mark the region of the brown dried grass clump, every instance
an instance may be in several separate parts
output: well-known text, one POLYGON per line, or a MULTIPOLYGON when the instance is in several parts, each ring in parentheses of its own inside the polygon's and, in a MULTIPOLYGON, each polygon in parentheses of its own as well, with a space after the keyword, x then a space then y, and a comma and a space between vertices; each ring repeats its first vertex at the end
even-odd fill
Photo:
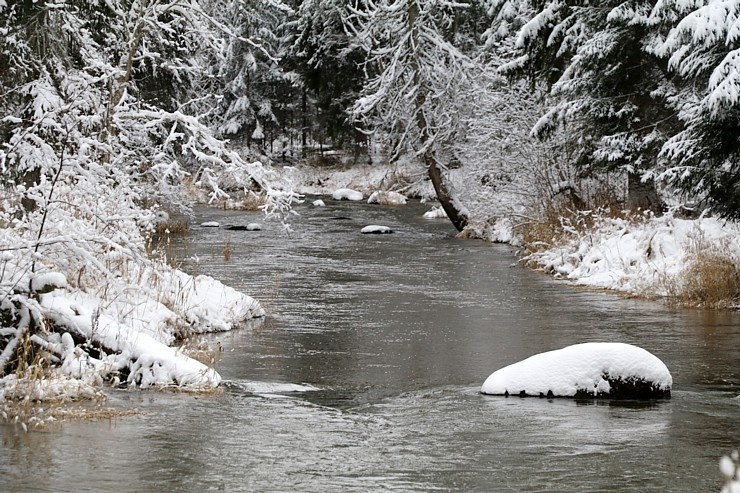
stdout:
POLYGON ((178 236, 182 236, 188 234, 189 230, 189 222, 187 218, 176 218, 158 223, 155 228, 155 232, 159 235, 163 236, 167 235, 178 236))
POLYGON ((207 341, 199 340, 196 338, 188 338, 181 341, 179 348, 180 351, 187 356, 196 360, 208 366, 213 366, 221 358, 222 348, 220 341, 213 345, 209 344, 207 341))
POLYGON ((680 303, 711 308, 725 308, 740 305, 740 270, 736 262, 728 254, 718 251, 704 250, 699 252, 694 260, 690 262, 680 279, 681 289, 678 296, 680 303))

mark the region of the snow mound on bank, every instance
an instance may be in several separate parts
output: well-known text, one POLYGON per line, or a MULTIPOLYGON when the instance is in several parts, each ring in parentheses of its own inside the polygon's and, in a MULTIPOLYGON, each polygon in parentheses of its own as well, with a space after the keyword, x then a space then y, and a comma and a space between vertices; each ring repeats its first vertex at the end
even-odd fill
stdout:
POLYGON ((208 276, 192 277, 180 271, 174 271, 170 286, 176 288, 168 291, 173 299, 165 301, 177 311, 178 315, 163 304, 149 298, 139 297, 114 303, 103 303, 96 297, 87 293, 58 290, 41 296, 40 304, 45 316, 59 326, 71 329, 79 336, 103 347, 109 353, 95 358, 76 347, 68 333, 62 334, 54 351, 62 357, 61 371, 67 375, 96 385, 122 369, 128 374, 127 383, 143 387, 172 385, 199 389, 216 387, 222 379, 215 370, 188 356, 177 348, 168 346, 174 341, 173 327, 188 325, 188 334, 230 330, 247 319, 264 315, 264 311, 255 300, 228 287, 208 276))
POLYGON ((659 359, 644 349, 624 343, 583 343, 556 350, 535 355, 527 359, 496 371, 487 378, 481 389, 483 394, 504 395, 552 396, 571 397, 579 395, 590 396, 609 396, 615 383, 644 382, 660 392, 669 392, 672 385, 672 377, 665 364, 659 359))
POLYGON ((362 201, 364 197, 362 193, 358 191, 352 189, 346 188, 340 188, 331 195, 334 200, 362 201))
POLYGON ((189 325, 190 331, 197 333, 228 331, 239 326, 246 320, 265 316, 265 311, 257 300, 234 289, 209 276, 201 275, 194 277, 180 271, 174 271, 172 282, 175 286, 167 292, 176 293, 171 301, 183 315, 189 325))

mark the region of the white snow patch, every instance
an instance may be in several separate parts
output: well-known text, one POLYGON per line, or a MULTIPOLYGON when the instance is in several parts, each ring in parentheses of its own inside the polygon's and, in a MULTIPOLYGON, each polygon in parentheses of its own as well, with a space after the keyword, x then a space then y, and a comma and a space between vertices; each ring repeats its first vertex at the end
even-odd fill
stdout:
POLYGON ((579 392, 593 395, 610 393, 611 388, 608 380, 617 380, 628 381, 639 380, 651 383, 657 389, 669 391, 672 385, 672 377, 665 364, 659 359, 644 349, 624 343, 584 343, 535 355, 527 359, 496 371, 487 378, 481 389, 483 394, 505 395, 518 395, 523 392, 530 396, 546 395, 550 392, 555 396, 574 396, 579 392))
POLYGON ((447 219, 448 217, 446 213, 442 207, 438 206, 424 213, 423 217, 427 219, 447 219))
POLYGON ((256 394, 272 394, 285 393, 306 392, 317 391, 321 389, 310 385, 300 384, 282 383, 264 382, 251 381, 247 382, 232 382, 244 391, 256 394))
POLYGON ((362 193, 358 191, 352 189, 346 188, 340 188, 333 193, 332 196, 334 200, 362 201, 364 197, 362 193))
POLYGON ((368 200, 368 204, 393 205, 405 205, 407 202, 407 197, 397 192, 391 191, 374 191, 370 196, 368 200))
POLYGON ((47 291, 55 289, 62 289, 67 287, 67 280, 64 274, 57 272, 48 272, 36 275, 31 280, 31 290, 34 292, 47 291))
POLYGON ((389 234, 394 232, 390 227, 379 225, 369 225, 362 228, 361 231, 362 234, 389 234))
POLYGON ((216 221, 207 221, 200 224, 201 227, 212 228, 216 228, 220 227, 220 223, 216 221))
POLYGON ((725 485, 721 491, 721 493, 740 493, 740 480, 736 481, 732 481, 729 485, 730 486, 725 485))

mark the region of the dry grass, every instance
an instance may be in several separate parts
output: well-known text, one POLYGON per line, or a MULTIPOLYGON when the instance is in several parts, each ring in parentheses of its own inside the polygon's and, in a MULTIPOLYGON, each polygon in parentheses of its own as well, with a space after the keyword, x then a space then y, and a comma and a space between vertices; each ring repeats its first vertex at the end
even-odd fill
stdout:
POLYGON ((213 366, 220 358, 222 351, 222 347, 219 341, 215 346, 211 346, 208 342, 195 339, 197 338, 187 338, 182 341, 179 347, 179 351, 185 355, 202 363, 208 366, 213 366))
POLYGON ((155 233, 162 236, 168 235, 173 236, 182 236, 188 234, 190 225, 188 220, 185 218, 172 218, 165 221, 158 223, 155 228, 155 233))
POLYGON ((233 247, 231 241, 231 237, 229 236, 226 240, 224 244, 222 252, 223 254, 223 258, 225 262, 229 262, 233 251, 233 247))
POLYGON ((211 204, 214 207, 225 210, 253 211, 251 212, 259 211, 261 206, 265 205, 267 201, 266 195, 260 193, 256 193, 252 191, 248 191, 243 197, 223 199, 211 204))
POLYGON ((680 304, 713 308, 726 308, 740 305, 740 271, 736 262, 727 253, 714 250, 702 250, 697 254, 695 259, 691 261, 679 280, 680 289, 676 295, 680 304))

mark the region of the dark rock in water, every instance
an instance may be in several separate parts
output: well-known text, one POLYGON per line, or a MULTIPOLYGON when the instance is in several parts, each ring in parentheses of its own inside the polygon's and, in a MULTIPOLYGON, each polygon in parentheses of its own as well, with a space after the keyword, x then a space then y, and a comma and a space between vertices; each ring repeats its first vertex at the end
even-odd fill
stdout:
POLYGON ((643 379, 633 378, 626 379, 618 378, 612 378, 608 375, 604 373, 603 378, 609 383, 610 389, 609 393, 598 392, 594 393, 592 392, 578 391, 575 396, 577 398, 605 398, 621 400, 630 399, 668 399, 672 396, 670 388, 662 388, 654 383, 643 379))
MULTIPOLYGON (((628 380, 616 379, 611 379, 604 375, 604 379, 610 384, 610 392, 595 392, 583 390, 579 390, 572 396, 558 396, 563 397, 574 398, 578 400, 608 399, 617 400, 637 400, 660 399, 671 399, 671 390, 662 388, 650 382, 644 380, 632 379, 628 380)), ((550 390, 546 393, 530 394, 523 390, 516 395, 523 398, 526 397, 537 397, 551 399, 558 397, 550 390)), ((512 395, 508 391, 503 394, 505 398, 512 395)))
POLYGON ((339 220, 343 221, 348 220, 352 220, 352 218, 348 217, 338 216, 340 217, 332 217, 329 219, 334 220, 339 220))
POLYGON ((251 223, 247 225, 227 225, 224 229, 232 231, 259 231, 262 229, 260 225, 256 223, 251 223))

